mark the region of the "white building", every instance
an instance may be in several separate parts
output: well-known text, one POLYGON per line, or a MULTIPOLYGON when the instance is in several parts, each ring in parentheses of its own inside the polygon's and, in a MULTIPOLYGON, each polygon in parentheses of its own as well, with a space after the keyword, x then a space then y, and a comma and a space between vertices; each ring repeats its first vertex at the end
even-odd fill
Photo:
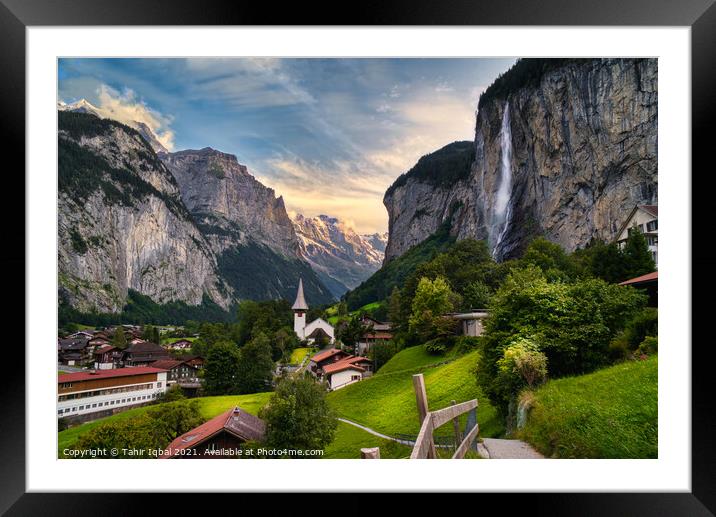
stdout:
POLYGON ((451 318, 460 321, 462 335, 474 337, 482 335, 484 328, 484 319, 488 316, 488 312, 484 310, 474 310, 470 312, 460 313, 453 313, 446 315, 451 318))
POLYGON ((621 247, 623 247, 631 231, 637 230, 644 234, 655 264, 658 266, 658 205, 641 205, 634 208, 618 232, 615 241, 621 247))
POLYGON ((145 404, 154 400, 167 389, 167 370, 149 367, 129 367, 109 370, 96 370, 58 375, 57 417, 81 417, 85 420, 107 416, 129 407, 145 404))
POLYGON ((308 306, 305 299, 303 289, 302 280, 300 278, 296 299, 292 307, 294 314, 294 330, 300 339, 304 339, 312 343, 319 337, 323 336, 327 337, 330 344, 335 342, 335 334, 334 327, 320 317, 307 324, 306 321, 306 314, 308 310, 308 306))

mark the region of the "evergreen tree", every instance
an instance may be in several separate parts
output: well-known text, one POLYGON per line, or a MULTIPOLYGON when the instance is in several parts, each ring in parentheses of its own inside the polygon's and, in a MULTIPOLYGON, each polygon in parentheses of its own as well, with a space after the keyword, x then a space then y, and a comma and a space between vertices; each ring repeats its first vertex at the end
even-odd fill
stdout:
POLYGON ((237 386, 239 393, 252 393, 270 391, 275 364, 272 358, 271 344, 269 339, 265 334, 260 333, 245 345, 241 348, 238 363, 237 386))
POLYGON ((121 326, 117 326, 114 332, 112 340, 112 345, 120 349, 120 350, 124 350, 127 346, 127 341, 126 336, 124 330, 121 326))
POLYGON ((648 246, 645 236, 638 230, 635 229, 630 231, 622 253, 625 266, 625 276, 622 280, 636 277, 656 271, 656 266, 648 246))
POLYGON ((204 391, 209 395, 221 395, 237 393, 238 389, 238 379, 240 356, 239 348, 233 343, 226 341, 214 344, 207 354, 204 381, 204 391))

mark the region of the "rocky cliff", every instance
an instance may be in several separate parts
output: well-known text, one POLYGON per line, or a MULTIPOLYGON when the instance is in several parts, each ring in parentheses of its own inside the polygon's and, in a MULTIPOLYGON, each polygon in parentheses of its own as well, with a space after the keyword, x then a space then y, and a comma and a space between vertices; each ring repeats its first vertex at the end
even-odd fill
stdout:
POLYGON ((386 192, 384 202, 389 214, 390 237, 386 253, 386 262, 433 234, 444 221, 449 220, 451 234, 459 238, 487 239, 497 259, 517 255, 532 236, 542 235, 570 250, 585 245, 592 238, 611 240, 635 204, 657 204, 657 59, 523 59, 496 80, 480 98, 476 122, 475 140, 469 148, 462 143, 456 143, 422 159, 415 168, 402 176, 386 192), (466 168, 464 159, 473 156, 472 163, 466 168))
POLYGON ((298 240, 281 198, 260 183, 232 156, 209 149, 160 154, 162 161, 140 130, 83 110, 59 110, 59 134, 58 263, 60 300, 80 312, 118 313, 122 311, 132 291, 145 295, 155 303, 182 302, 191 306, 206 305, 207 299, 228 310, 237 300, 283 298, 292 300, 301 277, 310 303, 317 304, 331 302, 334 298, 300 254, 298 240))
POLYGON ((216 273, 217 259, 181 201, 178 186, 173 176, 157 158, 152 149, 137 131, 119 123, 84 113, 60 112, 58 142, 59 193, 58 206, 58 265, 60 298, 80 311, 120 312, 126 302, 129 288, 147 295, 157 302, 182 301, 192 305, 199 305, 205 295, 225 309, 230 305, 231 289, 216 273))
POLYGON ((263 185, 251 175, 246 167, 238 162, 236 157, 210 148, 198 150, 186 150, 173 153, 158 153, 161 159, 173 174, 179 186, 182 200, 218 258, 219 273, 241 298, 261 299, 276 298, 292 299, 297 288, 299 278, 303 278, 304 289, 311 304, 328 303, 334 298, 302 256, 293 224, 286 211, 282 197, 276 197, 274 190, 263 185))
POLYGON ((308 261, 324 283, 337 298, 348 290, 354 288, 380 268, 383 261, 386 235, 376 234, 368 236, 359 235, 349 226, 336 218, 322 215, 310 219, 299 214, 292 220, 299 239, 300 254, 308 261))

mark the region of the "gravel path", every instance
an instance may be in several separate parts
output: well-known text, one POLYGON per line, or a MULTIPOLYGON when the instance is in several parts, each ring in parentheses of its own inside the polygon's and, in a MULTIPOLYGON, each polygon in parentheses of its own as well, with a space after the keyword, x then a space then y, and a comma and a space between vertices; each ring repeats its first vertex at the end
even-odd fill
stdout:
POLYGON ((489 454, 489 459, 545 459, 542 455, 525 442, 518 440, 484 438, 482 444, 489 454))

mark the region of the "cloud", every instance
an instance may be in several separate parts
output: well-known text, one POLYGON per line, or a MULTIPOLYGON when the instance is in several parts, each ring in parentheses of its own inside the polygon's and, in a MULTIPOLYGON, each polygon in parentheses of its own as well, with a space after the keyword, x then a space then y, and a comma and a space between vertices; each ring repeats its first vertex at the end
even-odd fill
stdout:
POLYGON ((130 89, 126 89, 121 93, 103 83, 97 90, 98 102, 98 108, 102 116, 113 119, 131 126, 138 122, 146 124, 153 132, 161 144, 170 151, 174 149, 174 133, 169 127, 172 121, 171 117, 166 116, 150 108, 142 101, 138 99, 134 91, 130 89))

